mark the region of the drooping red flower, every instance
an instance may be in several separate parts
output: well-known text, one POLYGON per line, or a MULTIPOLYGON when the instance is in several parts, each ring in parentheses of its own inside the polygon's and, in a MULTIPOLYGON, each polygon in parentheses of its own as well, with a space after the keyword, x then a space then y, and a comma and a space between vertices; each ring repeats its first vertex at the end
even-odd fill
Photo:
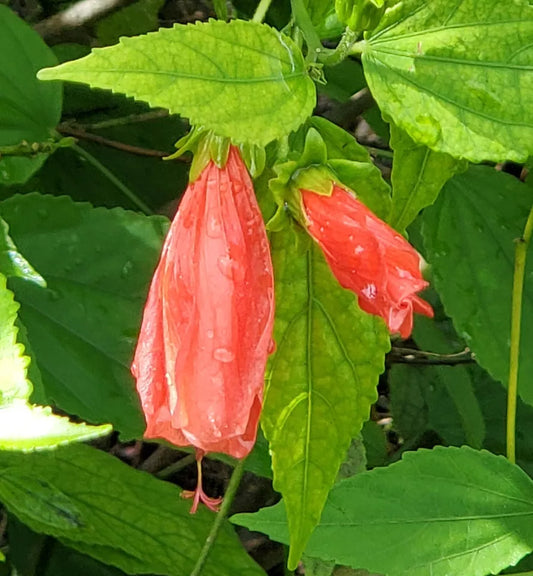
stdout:
POLYGON ((308 231, 320 246, 331 269, 341 285, 357 294, 360 307, 367 312, 381 316, 387 324, 391 333, 398 333, 406 339, 412 332, 414 311, 432 317, 433 308, 416 294, 428 286, 421 273, 422 257, 403 237, 375 215, 349 191, 335 184, 331 196, 322 195, 303 189, 301 193, 308 231))
MULTIPOLYGON (((221 452, 237 458, 244 458, 254 445, 263 396, 264 374, 267 357, 272 348, 272 335, 274 312, 273 273, 268 241, 250 178, 237 148, 231 147, 226 165, 220 169, 212 160, 194 183, 187 188, 166 238, 161 257, 153 278, 145 308, 139 339, 132 367, 146 420, 145 438, 162 438, 178 446, 194 446, 197 450, 199 462, 205 452, 221 452)), ((201 491, 201 481, 196 493, 194 509, 199 499, 213 505, 201 491)))

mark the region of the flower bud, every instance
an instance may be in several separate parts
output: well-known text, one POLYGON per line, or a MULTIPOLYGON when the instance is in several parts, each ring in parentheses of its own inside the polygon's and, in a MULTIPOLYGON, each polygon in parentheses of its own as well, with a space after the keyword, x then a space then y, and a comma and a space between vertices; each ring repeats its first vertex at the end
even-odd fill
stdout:
POLYGON ((317 194, 307 190, 301 190, 303 210, 308 232, 321 247, 332 271, 341 285, 357 294, 360 308, 367 312, 381 316, 385 321, 391 333, 398 333, 405 339, 411 334, 413 325, 413 311, 432 317, 433 311, 430 305, 416 295, 428 285, 421 275, 422 258, 414 248, 397 232, 376 216, 349 191, 335 184, 330 195, 317 194))
POLYGON ((145 438, 161 438, 179 446, 194 446, 199 455, 208 452, 221 452, 237 458, 244 458, 254 445, 262 403, 266 360, 272 345, 274 310, 273 273, 268 241, 250 177, 236 147, 231 147, 226 164, 222 169, 211 160, 195 181, 186 190, 165 241, 160 261, 154 274, 147 301, 132 369, 147 423, 145 438))

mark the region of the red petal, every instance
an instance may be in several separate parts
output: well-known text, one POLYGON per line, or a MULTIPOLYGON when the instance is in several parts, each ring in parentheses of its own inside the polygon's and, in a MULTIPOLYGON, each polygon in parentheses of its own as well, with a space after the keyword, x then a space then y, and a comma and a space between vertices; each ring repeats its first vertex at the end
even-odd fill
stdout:
POLYGON ((137 371, 137 385, 147 420, 147 436, 165 438, 179 445, 190 444, 203 450, 223 452, 238 458, 245 457, 253 446, 262 402, 264 370, 271 343, 274 309, 273 274, 267 237, 250 178, 236 148, 232 146, 226 166, 221 169, 211 162, 195 182, 187 188, 166 240, 160 262, 153 281, 145 312, 134 363, 137 371))
POLYGON ((413 310, 432 317, 432 307, 415 294, 429 285, 422 277, 420 269, 422 259, 413 247, 398 233, 378 218, 352 194, 335 184, 331 196, 320 195, 306 190, 301 191, 309 232, 321 247, 332 271, 342 286, 353 291, 358 295, 359 305, 363 310, 383 317, 391 332, 398 332, 406 339, 412 331, 413 319, 413 310))

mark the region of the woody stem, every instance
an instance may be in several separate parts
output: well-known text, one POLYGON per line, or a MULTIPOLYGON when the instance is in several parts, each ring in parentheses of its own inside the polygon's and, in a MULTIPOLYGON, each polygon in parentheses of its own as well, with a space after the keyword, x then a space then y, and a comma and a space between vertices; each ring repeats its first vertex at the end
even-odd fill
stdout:
POLYGON ((527 251, 533 232, 533 207, 528 217, 522 237, 516 240, 512 301, 511 326, 510 363, 508 385, 507 422, 507 457, 511 463, 515 463, 516 457, 515 437, 516 433, 516 417, 518 386, 518 380, 522 307, 523 288, 527 251))
POLYGON ((190 576, 200 576, 209 554, 213 546, 225 520, 232 504, 243 474, 245 458, 236 464, 228 485, 220 510, 217 514, 209 534, 206 539, 195 566, 190 576))

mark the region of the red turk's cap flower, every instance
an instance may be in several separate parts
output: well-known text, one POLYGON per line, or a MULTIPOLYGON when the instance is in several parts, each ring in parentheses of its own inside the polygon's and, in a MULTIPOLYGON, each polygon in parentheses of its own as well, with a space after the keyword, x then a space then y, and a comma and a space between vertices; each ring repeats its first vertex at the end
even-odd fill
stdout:
POLYGON ((231 147, 225 168, 219 168, 211 160, 196 181, 188 186, 166 238, 161 257, 150 288, 132 369, 147 423, 145 438, 162 438, 178 446, 194 446, 199 457, 206 452, 221 452, 237 458, 244 458, 253 447, 262 404, 265 366, 272 343, 274 310, 273 273, 267 236, 250 178, 237 148, 231 147))
POLYGON ((381 316, 386 322, 391 333, 399 333, 404 339, 410 335, 413 327, 413 311, 433 318, 433 308, 416 294, 428 286, 421 273, 422 258, 414 248, 399 234, 376 216, 350 192, 335 184, 331 196, 322 195, 306 190, 301 191, 308 231, 321 247, 332 271, 341 285, 357 294, 360 308, 367 312, 381 316))

